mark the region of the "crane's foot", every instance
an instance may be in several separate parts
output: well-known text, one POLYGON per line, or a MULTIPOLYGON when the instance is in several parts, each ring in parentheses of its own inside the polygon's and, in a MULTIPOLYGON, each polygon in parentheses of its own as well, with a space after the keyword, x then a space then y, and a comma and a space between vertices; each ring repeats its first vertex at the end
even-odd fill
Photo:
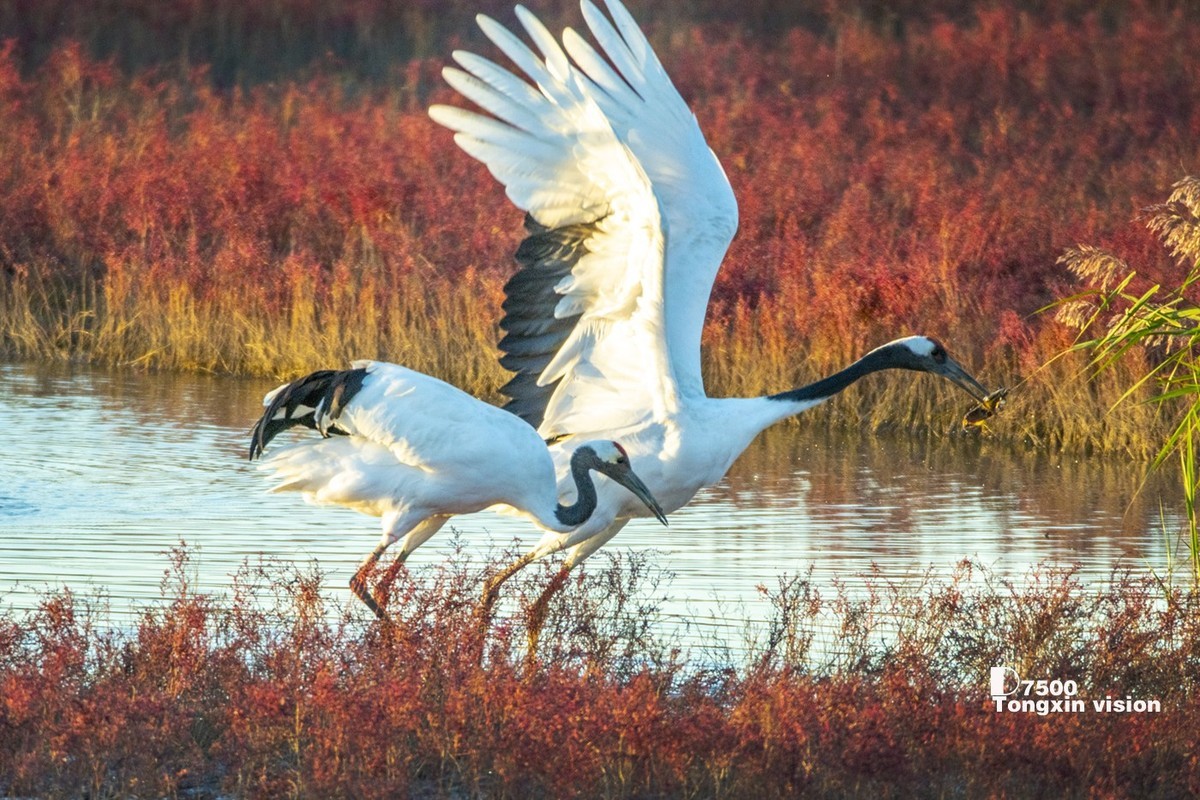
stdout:
POLYGON ((499 594, 500 587, 511 577, 530 563, 546 553, 540 549, 535 549, 519 558, 494 575, 486 581, 477 615, 482 623, 490 623, 493 608, 499 594))
MULTIPOLYGON (((391 621, 384 608, 386 604, 386 595, 381 603, 377 598, 378 594, 373 595, 368 586, 368 580, 372 573, 375 566, 388 545, 388 542, 383 542, 373 550, 371 554, 362 562, 349 583, 351 591, 371 610, 380 621, 390 623, 391 621)), ((391 575, 392 569, 390 567, 385 577, 391 575)))
POLYGON ((387 569, 378 581, 371 593, 377 607, 381 609, 386 618, 387 614, 386 610, 390 597, 392 587, 401 571, 405 566, 405 554, 401 553, 387 569))
POLYGON ((500 589, 504 582, 520 568, 511 565, 503 570, 486 580, 477 612, 477 617, 481 625, 490 624, 495 604, 498 599, 500 589))
POLYGON ((492 579, 485 582, 479 606, 476 611, 476 616, 482 628, 490 624, 495 604, 499 596, 500 583, 492 579))

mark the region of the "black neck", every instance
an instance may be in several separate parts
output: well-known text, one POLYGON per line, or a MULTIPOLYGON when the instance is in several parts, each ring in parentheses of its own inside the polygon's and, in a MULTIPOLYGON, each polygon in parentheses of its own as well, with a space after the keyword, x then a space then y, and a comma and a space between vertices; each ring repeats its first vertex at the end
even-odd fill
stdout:
POLYGON ((590 475, 590 467, 588 455, 591 451, 587 448, 581 448, 573 454, 571 461, 571 471, 577 490, 577 498, 574 504, 567 506, 558 503, 554 515, 564 526, 577 527, 589 518, 597 506, 597 494, 594 483, 590 475))
POLYGON ((900 360, 895 349, 890 345, 885 345, 869 353, 843 370, 805 386, 768 396, 768 399, 797 402, 812 401, 820 401, 839 393, 864 376, 881 370, 899 368, 911 368, 900 360))

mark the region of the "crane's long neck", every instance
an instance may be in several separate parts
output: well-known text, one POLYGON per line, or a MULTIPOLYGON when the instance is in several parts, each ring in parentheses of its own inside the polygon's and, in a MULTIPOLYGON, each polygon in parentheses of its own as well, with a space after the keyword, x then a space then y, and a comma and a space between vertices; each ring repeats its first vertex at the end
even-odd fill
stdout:
POLYGON ((804 406, 791 413, 798 413, 814 406, 839 393, 861 378, 874 372, 894 366, 887 361, 876 356, 878 350, 872 352, 840 371, 810 384, 787 391, 767 396, 768 400, 792 404, 799 404, 804 406))
POLYGON ((782 420, 810 409, 839 393, 863 377, 874 372, 899 366, 885 346, 872 352, 840 371, 812 383, 783 392, 752 399, 721 401, 729 404, 724 416, 732 426, 742 429, 745 447, 761 431, 782 420))
POLYGON ((569 528, 574 528, 580 525, 590 517, 597 505, 597 492, 590 473, 590 466, 587 462, 585 452, 581 449, 573 455, 570 463, 572 477, 575 483, 577 492, 576 502, 568 506, 558 503, 553 514, 560 524, 569 528))

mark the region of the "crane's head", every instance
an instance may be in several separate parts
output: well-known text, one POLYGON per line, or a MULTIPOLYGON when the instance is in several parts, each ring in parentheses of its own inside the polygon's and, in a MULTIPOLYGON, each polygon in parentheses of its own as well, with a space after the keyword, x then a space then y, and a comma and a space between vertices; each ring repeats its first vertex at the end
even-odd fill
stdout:
POLYGON ((927 372, 946 378, 969 394, 979 402, 983 402, 990 392, 983 386, 960 365, 950 357, 942 344, 933 338, 918 335, 904 338, 885 344, 864 358, 873 358, 881 362, 878 368, 896 368, 927 372))
POLYGON ((641 479, 634 473, 626 450, 616 441, 598 440, 581 445, 572 456, 572 460, 581 459, 585 466, 603 474, 627 489, 652 511, 655 517, 664 525, 668 524, 665 512, 641 479))

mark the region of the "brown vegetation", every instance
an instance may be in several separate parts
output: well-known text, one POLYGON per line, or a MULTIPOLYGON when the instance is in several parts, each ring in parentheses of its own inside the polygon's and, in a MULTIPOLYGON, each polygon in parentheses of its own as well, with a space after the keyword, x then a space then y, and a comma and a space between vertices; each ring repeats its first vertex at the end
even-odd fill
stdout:
POLYGON ((1015 586, 965 562, 955 576, 901 589, 877 577, 863 596, 824 597, 800 575, 765 592, 776 610, 770 626, 735 664, 682 652, 652 632, 655 571, 644 561, 614 562, 569 582, 534 659, 523 651, 522 616, 546 576, 526 576, 513 616, 480 631, 472 611, 486 565, 459 558, 395 586, 389 607, 399 623, 389 630, 327 605, 317 572, 258 566, 241 571, 232 597, 197 594, 188 584, 187 551, 177 550, 158 601, 129 629, 112 628, 101 603, 65 591, 47 596, 35 613, 0 618, 0 788, 6 796, 71 797, 377 797, 416 796, 561 797, 707 797, 1188 796, 1200 791, 1200 764, 1195 757, 1196 677, 1200 672, 1200 601, 1194 592, 1166 594, 1146 581, 1118 573, 1105 591, 1084 590, 1069 572, 1040 569, 1015 586), (1089 708, 1081 713, 997 713, 986 693, 989 667, 1010 664, 1025 678, 1075 680, 1089 708), (1090 702, 1107 696, 1160 700, 1159 713, 1098 713, 1090 702))

